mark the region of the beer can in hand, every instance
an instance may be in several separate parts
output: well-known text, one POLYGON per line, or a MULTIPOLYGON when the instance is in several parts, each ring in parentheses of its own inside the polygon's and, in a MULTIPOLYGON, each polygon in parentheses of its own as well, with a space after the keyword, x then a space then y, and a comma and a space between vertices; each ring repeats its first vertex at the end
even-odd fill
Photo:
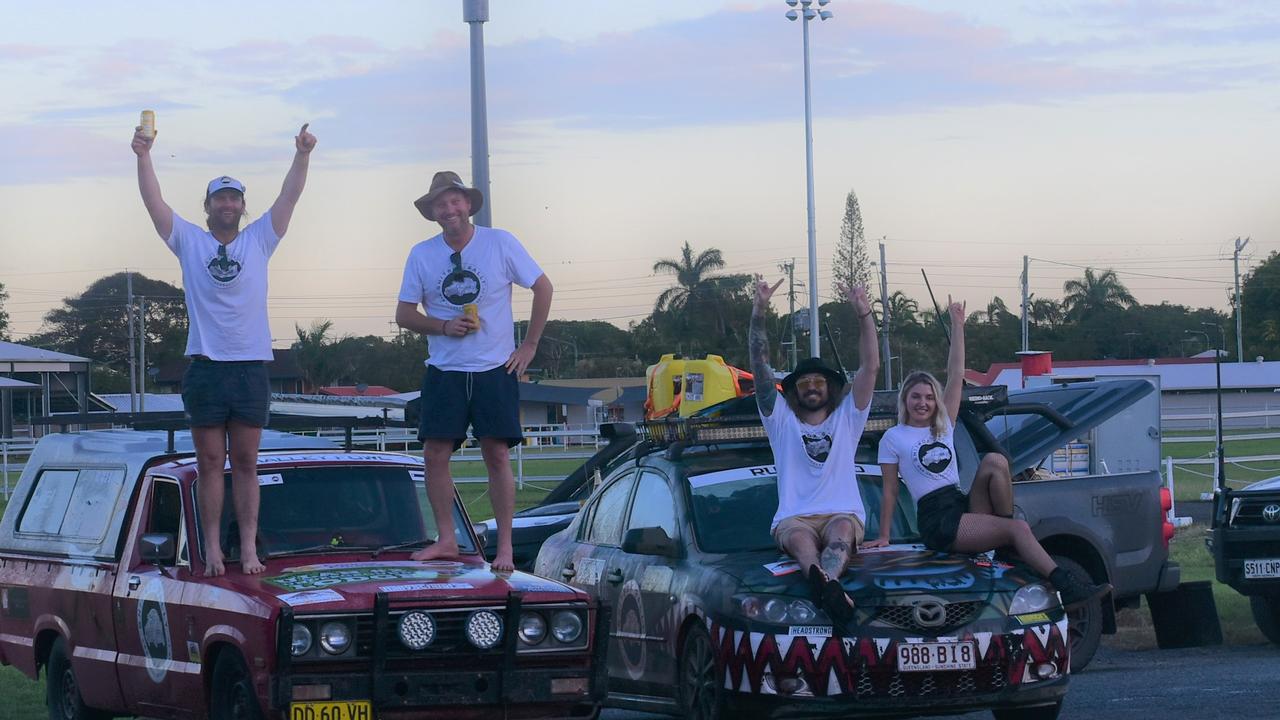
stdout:
POLYGON ((477 326, 479 324, 478 309, 478 305, 475 303, 467 303, 462 306, 464 316, 469 318, 476 322, 477 326))
POLYGON ((155 112, 152 110, 142 110, 140 118, 141 131, 144 137, 151 138, 155 138, 155 112))

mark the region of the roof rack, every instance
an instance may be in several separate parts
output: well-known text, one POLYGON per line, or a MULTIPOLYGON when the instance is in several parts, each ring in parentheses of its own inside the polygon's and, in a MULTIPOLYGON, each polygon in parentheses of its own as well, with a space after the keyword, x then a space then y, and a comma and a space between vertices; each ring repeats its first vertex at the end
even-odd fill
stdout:
MULTIPOLYGON (((63 432, 69 426, 103 425, 121 426, 140 431, 165 431, 167 435, 167 452, 175 453, 175 433, 190 430, 190 425, 183 412, 173 412, 62 414, 33 418, 30 424, 56 427, 63 432)), ((284 431, 340 428, 344 430, 344 449, 349 452, 353 449, 353 429, 358 428, 378 428, 396 426, 402 424, 379 417, 318 416, 272 413, 265 428, 284 431)))

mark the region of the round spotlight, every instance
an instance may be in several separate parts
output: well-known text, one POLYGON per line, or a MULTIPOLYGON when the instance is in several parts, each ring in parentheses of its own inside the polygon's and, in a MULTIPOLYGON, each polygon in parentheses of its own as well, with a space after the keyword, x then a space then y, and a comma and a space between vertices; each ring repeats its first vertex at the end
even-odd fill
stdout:
POLYGON ((519 637, 525 644, 536 645, 546 638, 547 632, 547 624, 541 614, 534 612, 526 612, 521 615, 518 629, 519 637))
POLYGON ((566 610, 556 613, 552 620, 552 633, 556 640, 565 644, 571 644, 575 642, 581 637, 583 630, 583 623, 581 618, 576 612, 566 610))
POLYGON ((502 639, 503 624, 501 618, 494 612, 487 610, 481 610, 471 613, 466 622, 465 631, 468 640, 477 648, 485 650, 495 647, 502 639))
POLYGON ((327 622, 320 627, 319 642, 322 649, 327 653, 333 655, 343 654, 350 645, 351 635, 349 627, 343 622, 327 622))
POLYGON ((296 657, 306 654, 311 649, 313 638, 310 630, 304 623, 294 623, 292 628, 291 649, 291 654, 296 657))
POLYGON ((436 632, 436 624, 432 616, 425 612, 419 611, 410 611, 401 616, 397 626, 397 633, 402 644, 412 650, 422 650, 431 644, 435 638, 436 632))
POLYGON ((1056 676, 1058 673, 1058 669, 1055 663, 1051 662, 1037 664, 1035 667, 1035 674, 1038 679, 1047 679, 1056 676))

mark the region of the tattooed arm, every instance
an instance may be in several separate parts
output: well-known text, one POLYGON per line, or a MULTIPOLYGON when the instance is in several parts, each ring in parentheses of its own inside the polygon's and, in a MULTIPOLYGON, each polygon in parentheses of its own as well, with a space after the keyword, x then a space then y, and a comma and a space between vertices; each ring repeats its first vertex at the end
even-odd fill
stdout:
POLYGON ((765 323, 770 299, 783 281, 781 279, 771 287, 757 276, 755 301, 753 307, 749 333, 749 354, 755 389, 755 396, 760 413, 764 416, 771 416, 777 397, 776 382, 768 362, 769 354, 765 323))

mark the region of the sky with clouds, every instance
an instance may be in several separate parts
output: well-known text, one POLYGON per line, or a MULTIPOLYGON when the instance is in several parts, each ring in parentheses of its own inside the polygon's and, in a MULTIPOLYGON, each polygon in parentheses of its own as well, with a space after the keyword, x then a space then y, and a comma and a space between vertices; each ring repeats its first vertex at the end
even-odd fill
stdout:
MULTIPOLYGON (((1016 307, 1023 255, 1030 256, 1031 291, 1052 298, 1086 266, 1115 268, 1140 300, 1227 308, 1233 238, 1251 235, 1243 269, 1280 247, 1277 151, 1280 7, 1268 2, 1206 0, 1158 3, 1095 0, 959 3, 930 0, 832 0, 833 18, 810 26, 820 296, 831 299, 830 267, 847 192, 857 191, 869 239, 885 243, 889 286, 927 303, 919 269, 926 269, 935 289, 983 308, 994 294, 1016 307)), ((270 206, 292 155, 292 137, 306 121, 319 139, 306 192, 272 264, 271 330, 281 348, 313 319, 333 319, 339 333, 388 334, 404 258, 412 244, 437 232, 410 205, 440 168, 470 176, 468 35, 459 0, 223 2, 194 11, 189 3, 69 1, 38 6, 1 0, 0 69, 7 92, 0 114, 0 272, 16 338, 38 331, 43 313, 99 276, 128 268, 177 283, 177 262, 156 238, 138 197, 130 136, 142 107, 157 111, 156 166, 167 201, 182 215, 199 222, 203 183, 224 172, 244 180, 251 213, 270 206)), ((778 276, 781 261, 807 264, 801 26, 786 20, 784 1, 492 0, 485 31, 493 221, 520 237, 557 286, 552 318, 639 321, 672 278, 651 274, 655 259, 676 256, 682 243, 721 249, 731 271, 778 276)), ((517 317, 527 313, 528 295, 517 295, 517 317)))

